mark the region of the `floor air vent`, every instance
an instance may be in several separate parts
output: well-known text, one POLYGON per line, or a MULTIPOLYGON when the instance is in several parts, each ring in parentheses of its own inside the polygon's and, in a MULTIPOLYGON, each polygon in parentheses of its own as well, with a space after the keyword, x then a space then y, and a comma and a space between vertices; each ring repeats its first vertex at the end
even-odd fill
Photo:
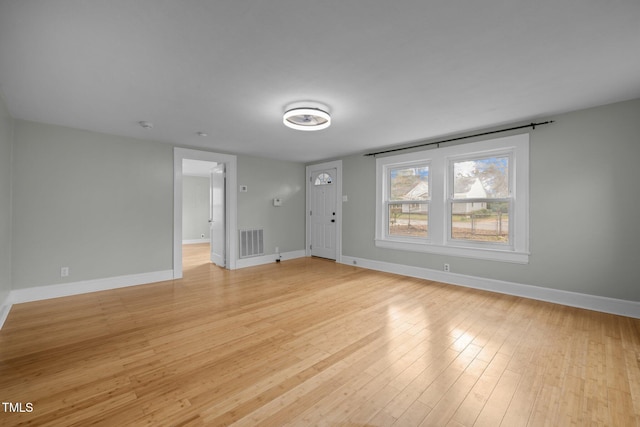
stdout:
POLYGON ((239 231, 240 246, 240 258, 244 258, 256 256, 264 254, 263 229, 248 229, 239 231))

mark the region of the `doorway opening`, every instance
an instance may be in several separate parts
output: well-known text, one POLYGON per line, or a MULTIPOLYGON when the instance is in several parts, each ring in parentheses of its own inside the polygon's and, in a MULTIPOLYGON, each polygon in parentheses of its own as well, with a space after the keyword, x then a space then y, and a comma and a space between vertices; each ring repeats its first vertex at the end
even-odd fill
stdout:
POLYGON ((237 239, 235 239, 237 203, 236 188, 237 161, 236 156, 203 151, 179 148, 174 148, 174 232, 173 263, 174 279, 182 278, 183 269, 183 242, 196 242, 192 244, 206 245, 208 241, 210 261, 229 269, 235 269, 237 257, 237 239), (183 223, 185 203, 207 207, 194 214, 201 218, 206 217, 206 226, 202 225, 200 219, 192 228, 183 223), (201 190, 184 188, 185 183, 192 180, 188 177, 193 174, 189 168, 193 165, 200 165, 209 176, 207 185, 202 179, 197 186, 201 190), (202 200, 204 192, 202 187, 207 188, 206 200, 202 200), (184 200, 198 197, 196 193, 200 194, 198 200, 184 200))
MULTIPOLYGON (((211 176, 214 169, 220 164, 216 162, 188 159, 182 159, 182 219, 183 271, 188 267, 192 268, 212 262, 211 255, 211 249, 215 243, 224 244, 224 233, 216 232, 215 236, 212 229, 213 219, 213 189, 211 176)), ((224 199, 221 206, 224 207, 224 199)), ((215 264, 220 265, 219 261, 215 264)))

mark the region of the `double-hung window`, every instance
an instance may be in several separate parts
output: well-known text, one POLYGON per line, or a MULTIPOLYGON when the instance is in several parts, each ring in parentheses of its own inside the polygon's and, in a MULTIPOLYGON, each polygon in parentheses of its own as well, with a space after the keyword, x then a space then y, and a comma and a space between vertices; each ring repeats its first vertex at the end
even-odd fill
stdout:
POLYGON ((523 263, 528 262, 528 218, 529 138, 527 134, 379 158, 377 160, 376 246, 412 251, 523 263))
POLYGON ((425 241, 428 237, 429 197, 429 164, 425 162, 410 164, 394 165, 386 170, 388 176, 385 203, 385 213, 386 235, 400 239, 413 239, 425 241))
POLYGON ((512 182, 509 165, 513 164, 511 151, 500 153, 484 154, 479 157, 473 157, 464 156, 460 158, 450 159, 448 167, 448 189, 447 200, 448 238, 452 241, 457 241, 469 243, 477 243, 479 247, 507 247, 512 239, 509 227, 513 203, 512 182))

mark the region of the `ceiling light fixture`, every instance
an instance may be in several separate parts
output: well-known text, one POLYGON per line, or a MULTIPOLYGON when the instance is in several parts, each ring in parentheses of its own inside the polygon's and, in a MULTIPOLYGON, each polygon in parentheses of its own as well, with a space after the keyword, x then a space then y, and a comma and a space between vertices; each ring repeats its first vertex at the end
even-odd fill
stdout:
POLYGON ((153 123, 146 121, 138 121, 139 125, 145 129, 152 129, 153 127, 153 123))
POLYGON ((293 129, 305 131, 313 131, 325 129, 329 127, 331 123, 331 117, 325 105, 313 102, 299 102, 285 107, 285 112, 283 116, 283 123, 287 126, 293 129))
POLYGON ((206 137, 209 135, 205 132, 200 131, 196 133, 198 136, 202 137, 206 137))

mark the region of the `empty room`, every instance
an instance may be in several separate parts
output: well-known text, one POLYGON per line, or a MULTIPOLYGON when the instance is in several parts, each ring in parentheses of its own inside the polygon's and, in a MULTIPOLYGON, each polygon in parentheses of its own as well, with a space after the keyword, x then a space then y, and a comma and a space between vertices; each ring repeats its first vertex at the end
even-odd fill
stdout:
POLYGON ((442 2, 438 1, 156 1, 0 0, 0 426, 109 426, 636 426, 640 424, 640 194, 638 182, 640 151, 640 3, 636 0, 442 2))

